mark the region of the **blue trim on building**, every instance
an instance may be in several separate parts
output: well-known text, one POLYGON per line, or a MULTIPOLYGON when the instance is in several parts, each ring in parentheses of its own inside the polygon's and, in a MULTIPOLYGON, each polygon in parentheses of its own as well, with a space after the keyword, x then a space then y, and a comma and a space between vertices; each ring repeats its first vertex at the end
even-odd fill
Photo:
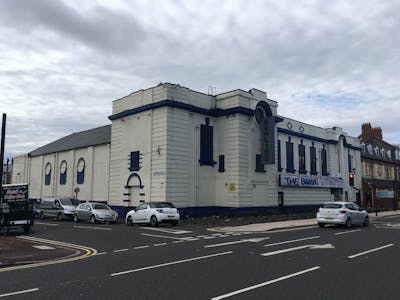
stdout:
POLYGON ((125 188, 127 189, 133 185, 129 185, 129 182, 132 177, 137 177, 139 181, 139 187, 141 188, 145 187, 142 185, 142 181, 140 176, 136 173, 131 173, 128 178, 126 184, 125 188))

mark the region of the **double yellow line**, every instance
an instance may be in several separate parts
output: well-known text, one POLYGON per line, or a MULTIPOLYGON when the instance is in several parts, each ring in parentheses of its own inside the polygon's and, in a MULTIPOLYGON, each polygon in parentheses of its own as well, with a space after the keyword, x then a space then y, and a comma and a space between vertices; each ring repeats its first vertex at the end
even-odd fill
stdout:
POLYGON ((76 256, 67 258, 55 259, 48 260, 39 262, 29 263, 24 265, 14 266, 10 267, 0 268, 0 272, 30 268, 42 266, 62 263, 74 261, 86 258, 91 256, 97 254, 97 250, 93 248, 88 247, 74 244, 51 240, 43 239, 34 237, 26 236, 19 236, 18 238, 26 240, 37 243, 43 243, 62 247, 66 248, 79 250, 83 252, 81 255, 76 256))

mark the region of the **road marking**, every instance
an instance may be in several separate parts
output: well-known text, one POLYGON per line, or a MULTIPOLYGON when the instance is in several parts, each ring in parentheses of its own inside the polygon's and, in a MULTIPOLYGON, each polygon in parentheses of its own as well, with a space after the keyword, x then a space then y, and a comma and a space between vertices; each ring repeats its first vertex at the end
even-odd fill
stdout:
POLYGON ((213 239, 217 237, 214 236, 205 236, 204 239, 213 239))
POLYGON ((290 252, 303 249, 328 249, 333 248, 335 247, 331 244, 324 244, 322 245, 305 245, 291 248, 280 250, 274 251, 272 252, 262 253, 261 256, 270 256, 279 254, 284 253, 290 252))
POLYGON ((292 243, 300 241, 308 240, 312 239, 316 239, 320 237, 321 236, 314 236, 310 237, 304 238, 292 240, 281 242, 280 242, 269 244, 264 245, 265 247, 269 247, 279 245, 285 244, 292 243))
POLYGON ((399 215, 395 215, 393 216, 388 216, 382 217, 385 219, 395 218, 399 218, 399 215))
POLYGON ((145 227, 139 227, 142 229, 151 230, 161 232, 173 234, 183 234, 190 233, 193 231, 181 230, 173 229, 163 228, 145 227))
POLYGON ((95 256, 100 255, 104 255, 108 253, 106 252, 101 252, 96 254, 95 255, 95 256))
POLYGON ((160 243, 152 245, 156 247, 159 246, 168 245, 166 244, 168 243, 160 243))
POLYGON ((204 248, 209 248, 221 246, 236 244, 244 243, 248 242, 252 242, 253 243, 262 241, 266 239, 269 239, 269 237, 264 237, 266 238, 262 238, 244 239, 236 241, 228 242, 224 243, 214 244, 204 246, 204 248))
POLYGON ((360 230, 362 229, 359 229, 355 230, 347 231, 335 233, 335 235, 340 235, 350 233, 362 231, 360 230))
POLYGON ((389 247, 394 246, 394 244, 390 244, 380 247, 376 248, 363 252, 353 255, 347 257, 351 259, 359 256, 373 252, 389 247))
POLYGON ((59 224, 48 223, 38 222, 34 222, 34 224, 50 226, 59 226, 59 224))
POLYGON ((180 240, 177 241, 173 241, 172 243, 177 244, 178 243, 182 243, 186 241, 180 240))
POLYGON ((127 248, 123 249, 113 250, 114 253, 122 252, 127 251, 130 249, 127 248))
POLYGON ((183 238, 173 237, 167 236, 157 235, 151 234, 141 233, 141 235, 155 237, 159 237, 168 239, 181 240, 185 241, 186 240, 190 238, 193 238, 191 237, 187 237, 183 238))
POLYGON ((163 267, 187 262, 199 260, 210 258, 224 255, 231 254, 234 252, 232 251, 228 251, 226 252, 218 253, 209 255, 191 258, 182 260, 165 263, 146 267, 131 270, 115 273, 109 275, 112 276, 116 276, 123 275, 136 272, 143 271, 151 269, 163 267))
POLYGON ((98 230, 112 230, 111 228, 105 227, 100 227, 84 226, 75 225, 72 227, 77 228, 91 229, 98 230))
POLYGON ((144 245, 146 246, 139 246, 133 248, 135 249, 142 249, 150 247, 149 245, 144 245))
POLYGON ((33 245, 35 246, 31 246, 37 249, 44 250, 52 250, 56 249, 56 248, 45 245, 33 245))
POLYGON ((14 292, 5 294, 1 294, 0 297, 4 297, 16 295, 21 294, 32 292, 39 291, 39 288, 34 288, 32 289, 26 290, 14 292))
POLYGON ((291 274, 281 277, 262 283, 245 288, 235 291, 219 296, 211 298, 211 300, 218 300, 227 298, 236 295, 255 289, 268 285, 284 280, 297 276, 310 272, 314 271, 320 268, 320 266, 316 266, 316 267, 311 268, 291 274))

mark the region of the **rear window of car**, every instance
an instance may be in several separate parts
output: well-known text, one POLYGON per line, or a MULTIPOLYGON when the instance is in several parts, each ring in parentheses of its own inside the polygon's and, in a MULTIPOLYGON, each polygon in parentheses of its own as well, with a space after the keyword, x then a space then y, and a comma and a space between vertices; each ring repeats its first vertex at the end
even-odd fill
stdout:
POLYGON ((342 207, 342 204, 328 203, 326 203, 322 205, 321 208, 334 209, 338 209, 342 207))
POLYGON ((107 210, 111 209, 106 205, 102 204, 96 204, 92 205, 93 207, 93 209, 107 210))
POLYGON ((150 207, 153 208, 175 208, 175 207, 172 203, 166 202, 152 202, 154 203, 150 203, 150 207))

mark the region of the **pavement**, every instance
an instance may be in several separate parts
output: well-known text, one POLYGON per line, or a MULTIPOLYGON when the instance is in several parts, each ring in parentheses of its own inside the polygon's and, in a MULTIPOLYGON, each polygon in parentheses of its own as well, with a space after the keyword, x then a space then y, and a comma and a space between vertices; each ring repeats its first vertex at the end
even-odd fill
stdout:
MULTIPOLYGON (((79 257, 86 257, 96 252, 95 250, 82 246, 73 245, 55 241, 39 239, 28 236, 0 236, 0 272, 14 266, 18 266, 45 262, 52 263, 69 259, 79 259, 79 257)), ((305 219, 299 219, 283 221, 265 222, 244 225, 230 226, 219 226, 208 228, 209 231, 220 232, 260 232, 275 231, 300 228, 312 226, 316 226, 317 222, 315 218, 307 218, 305 219)), ((387 217, 400 215, 400 211, 387 211, 378 213, 378 217, 387 217)), ((370 220, 377 218, 374 213, 369 213, 370 220)))

